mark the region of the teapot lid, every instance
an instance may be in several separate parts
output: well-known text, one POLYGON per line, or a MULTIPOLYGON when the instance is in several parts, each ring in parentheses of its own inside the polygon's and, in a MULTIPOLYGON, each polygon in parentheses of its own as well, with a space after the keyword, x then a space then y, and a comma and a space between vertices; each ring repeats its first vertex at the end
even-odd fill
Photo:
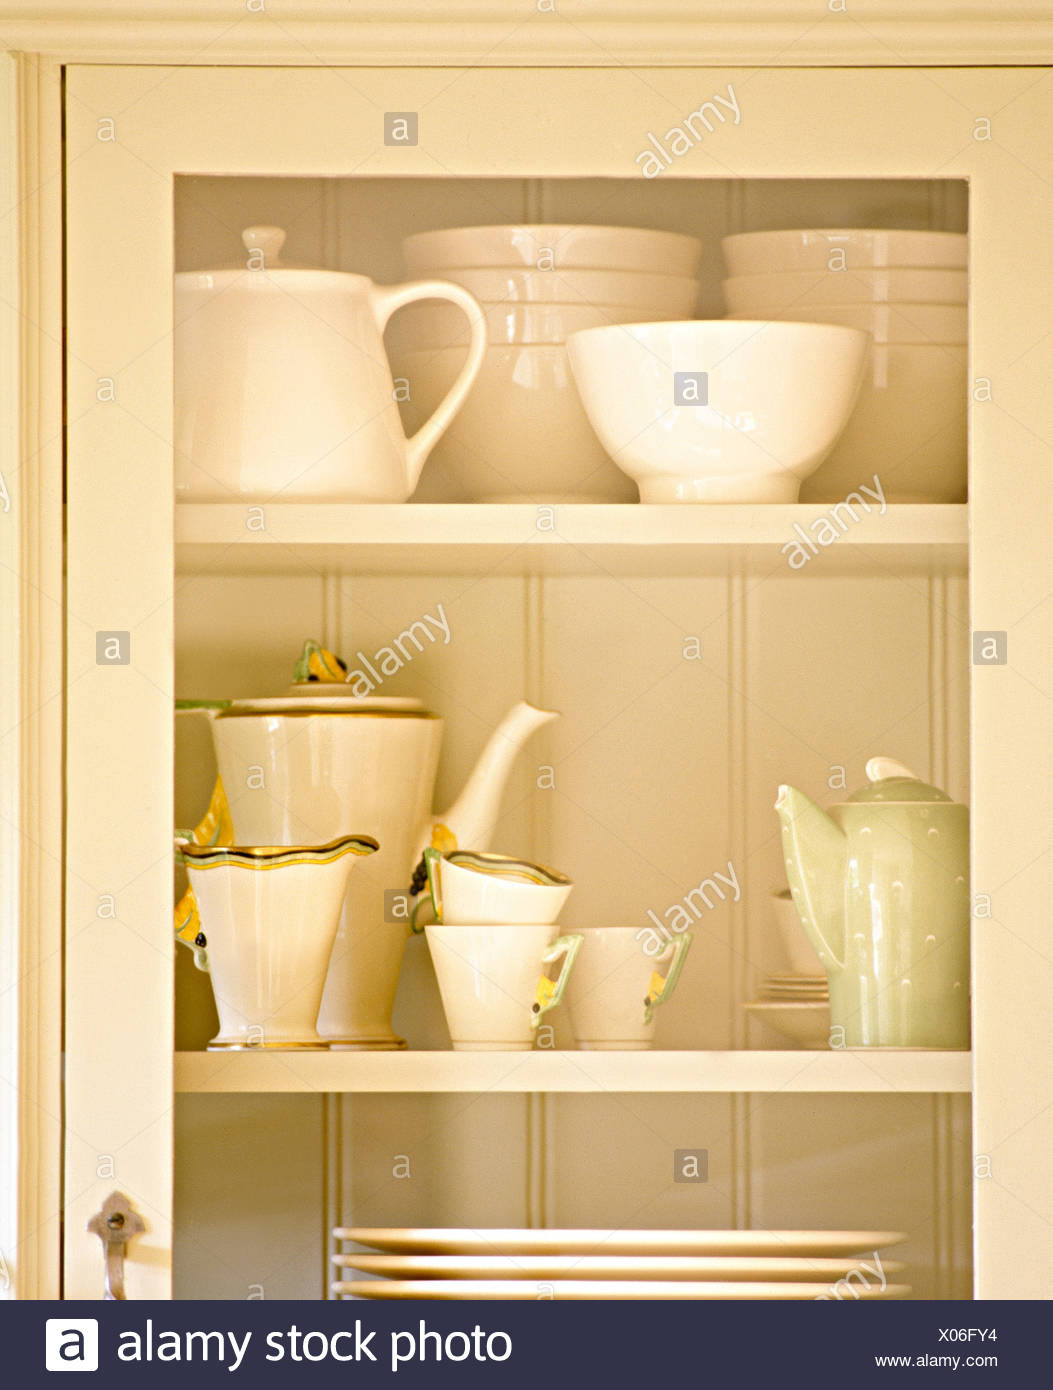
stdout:
POLYGON ((940 789, 924 782, 911 770, 893 759, 879 756, 869 759, 865 766, 868 784, 851 795, 847 800, 851 803, 951 803, 953 799, 940 789))
POLYGON ((180 289, 228 289, 235 284, 257 290, 273 288, 272 276, 278 275, 285 287, 344 287, 348 281, 360 278, 348 273, 286 262, 280 254, 286 239, 285 228, 261 224, 243 228, 241 235, 246 257, 222 266, 178 272, 174 281, 180 289))

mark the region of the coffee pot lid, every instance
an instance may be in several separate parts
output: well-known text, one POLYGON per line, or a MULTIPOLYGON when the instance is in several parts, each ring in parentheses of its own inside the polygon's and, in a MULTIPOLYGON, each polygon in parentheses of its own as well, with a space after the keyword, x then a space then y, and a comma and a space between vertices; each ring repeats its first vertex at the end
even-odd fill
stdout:
MULTIPOLYGON (((217 718, 225 719, 248 715, 383 714, 412 718, 434 719, 438 717, 429 711, 421 700, 410 697, 385 696, 374 693, 376 687, 363 670, 349 669, 347 663, 314 640, 307 640, 294 668, 294 680, 283 695, 238 699, 231 701, 178 701, 177 707, 188 708, 198 705, 217 709, 217 718)), ((378 684, 383 676, 374 668, 370 668, 378 684)))
POLYGON ((851 803, 952 803, 952 798, 943 791, 923 781, 910 769, 893 759, 876 755, 865 764, 868 784, 851 795, 847 800, 851 803))
MULTIPOLYGON (((409 697, 382 696, 374 693, 375 683, 365 671, 349 668, 348 663, 313 639, 307 639, 294 668, 294 680, 282 697, 237 701, 229 713, 375 713, 399 714, 405 716, 430 717, 422 701, 409 697)), ((371 667, 373 677, 379 682, 381 675, 371 667)))

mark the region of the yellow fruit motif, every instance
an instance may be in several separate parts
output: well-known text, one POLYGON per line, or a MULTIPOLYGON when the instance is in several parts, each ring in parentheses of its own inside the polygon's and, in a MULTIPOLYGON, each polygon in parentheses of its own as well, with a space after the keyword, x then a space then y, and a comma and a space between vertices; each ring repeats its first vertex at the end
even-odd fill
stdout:
POLYGON ((228 803, 221 777, 217 777, 207 811, 203 819, 194 829, 192 839, 195 844, 226 846, 233 845, 234 839, 232 821, 228 803))
POLYGON ((431 847, 444 855, 457 849, 457 840, 452 831, 442 823, 438 823, 433 828, 431 840, 431 847))
POLYGON ((174 927, 176 938, 188 946, 193 946, 196 938, 201 932, 201 923, 195 896, 189 888, 177 905, 174 911, 174 927))
MULTIPOLYGON (((234 843, 232 820, 222 779, 218 776, 205 815, 191 832, 177 832, 190 842, 201 845, 230 846, 234 843)), ((207 952, 195 895, 189 885, 174 909, 173 925, 176 940, 192 950, 197 968, 207 972, 207 952)))
POLYGON ((202 971, 208 973, 208 960, 205 937, 203 932, 196 899, 192 888, 188 887, 174 910, 174 927, 176 940, 189 948, 193 953, 195 966, 202 971))
POLYGON ((346 683, 348 668, 343 660, 314 640, 308 640, 294 670, 294 678, 298 682, 346 683))
POLYGON ((534 1012, 538 1013, 548 1008, 552 1002, 556 988, 556 982, 543 975, 538 980, 535 997, 534 1012))
POLYGON ((344 682, 346 678, 346 668, 341 660, 326 649, 321 648, 309 658, 309 672, 320 681, 337 682, 344 682))

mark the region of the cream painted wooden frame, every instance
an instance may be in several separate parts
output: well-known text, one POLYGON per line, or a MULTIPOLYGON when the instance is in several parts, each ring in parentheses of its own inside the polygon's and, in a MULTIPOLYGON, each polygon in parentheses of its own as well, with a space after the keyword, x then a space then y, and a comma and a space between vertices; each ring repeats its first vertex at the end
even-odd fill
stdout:
POLYGON ((5 229, 0 237, 0 421, 0 832, 0 1298, 55 1298, 61 1291, 63 737, 62 268, 61 68, 46 59, 4 54, 0 60, 0 108, 4 116, 0 146, 0 196, 5 229))
POLYGON ((120 0, 49 0, 46 21, 22 0, 0 0, 0 39, 8 48, 44 53, 64 61, 121 62, 160 61, 310 65, 333 64, 497 65, 675 66, 686 61, 747 65, 951 65, 1034 64, 1036 55, 1053 49, 1053 12, 1047 0, 1018 0, 1010 9, 1000 0, 962 6, 959 0, 778 0, 664 0, 660 7, 635 0, 459 0, 455 14, 417 0, 278 0, 153 0, 136 8, 120 0))
POLYGON ((170 895, 172 635, 171 350, 172 176, 179 172, 325 175, 631 175, 648 140, 733 83, 740 111, 660 177, 949 177, 970 179, 973 244, 972 347, 972 601, 975 628, 1007 632, 1009 664, 973 670, 974 891, 991 903, 975 929, 974 999, 977 1295, 1004 1298, 1047 1295, 1053 1248, 1048 1176, 1053 1120, 1048 1023, 1053 974, 1045 923, 1051 885, 1049 764, 1053 585, 1048 556, 1053 420, 1048 384, 1053 346, 1046 311, 1052 301, 1053 155, 1044 137, 1053 122, 1053 90, 1047 70, 540 70, 75 68, 68 72, 69 470, 66 1294, 99 1296, 99 1245, 83 1224, 115 1184, 130 1194, 150 1225, 130 1264, 131 1297, 165 1296, 169 1288, 172 1096, 170 895), (412 149, 383 146, 384 110, 419 110, 422 144, 412 149), (130 632, 130 665, 96 665, 97 632, 130 632))

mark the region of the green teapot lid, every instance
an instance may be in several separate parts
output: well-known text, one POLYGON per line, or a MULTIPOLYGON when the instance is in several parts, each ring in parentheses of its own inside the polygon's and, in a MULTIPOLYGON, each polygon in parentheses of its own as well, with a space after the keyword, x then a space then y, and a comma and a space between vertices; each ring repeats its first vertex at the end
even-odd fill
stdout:
POLYGON ((847 799, 852 803, 872 803, 879 802, 950 803, 953 799, 941 790, 920 780, 910 769, 892 759, 881 757, 875 757, 868 760, 865 768, 869 784, 854 793, 847 799))

